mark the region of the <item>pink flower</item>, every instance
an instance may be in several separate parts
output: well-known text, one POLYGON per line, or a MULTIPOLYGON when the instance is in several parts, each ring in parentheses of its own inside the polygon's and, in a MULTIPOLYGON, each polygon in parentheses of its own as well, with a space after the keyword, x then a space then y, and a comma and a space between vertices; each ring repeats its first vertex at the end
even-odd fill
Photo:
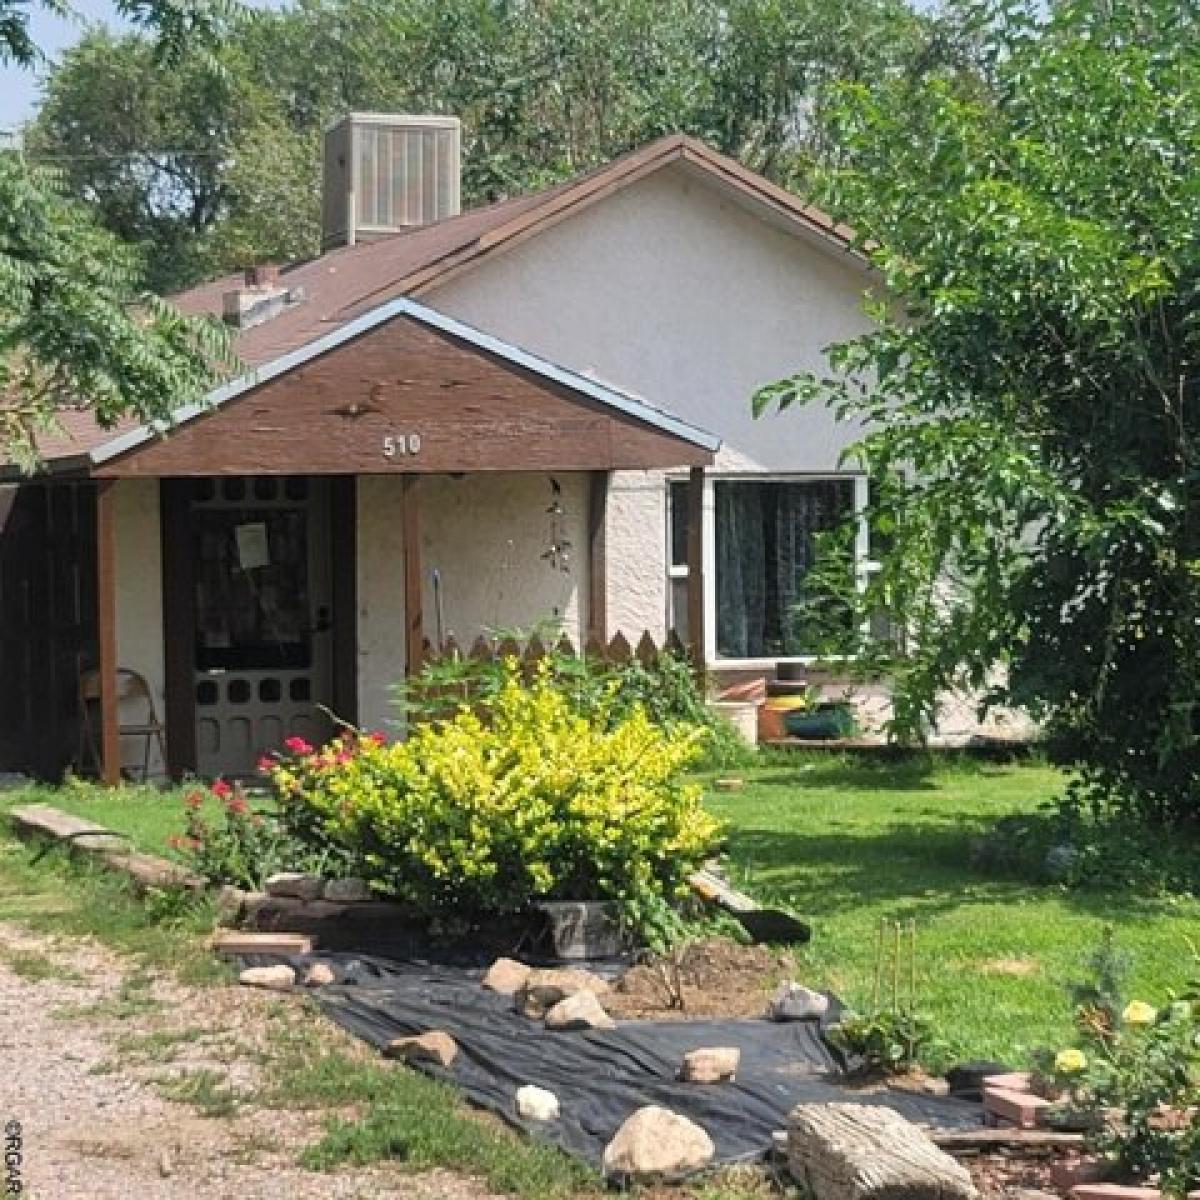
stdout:
POLYGON ((337 755, 335 760, 337 765, 345 765, 351 762, 354 756, 349 752, 343 751, 337 755))
POLYGON ((295 754, 300 755, 308 755, 312 753, 314 748, 304 739, 296 735, 285 740, 284 745, 286 749, 295 754))
POLYGON ((274 757, 270 755, 264 755, 258 760, 257 769, 261 774, 268 774, 276 767, 276 761, 274 757))
POLYGON ((227 811, 233 815, 244 815, 248 810, 248 806, 246 801, 241 795, 235 794, 228 798, 226 803, 227 811))
POLYGON ((218 778, 211 786, 212 794, 223 800, 233 794, 233 787, 225 780, 218 778))
POLYGON ((385 734, 379 731, 373 731, 366 736, 365 740, 375 745, 380 746, 384 745, 387 739, 385 734))
POLYGON ((192 810, 197 810, 203 805, 203 795, 198 791, 192 791, 185 799, 185 803, 186 807, 192 810))

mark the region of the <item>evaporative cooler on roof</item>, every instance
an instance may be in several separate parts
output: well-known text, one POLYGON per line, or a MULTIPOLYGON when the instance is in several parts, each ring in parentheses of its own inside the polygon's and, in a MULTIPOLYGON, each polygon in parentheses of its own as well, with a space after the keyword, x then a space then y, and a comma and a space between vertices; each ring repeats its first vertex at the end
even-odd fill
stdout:
POLYGON ((323 249, 370 240, 460 213, 461 124, 457 118, 439 116, 351 113, 327 128, 324 141, 323 202, 323 249))

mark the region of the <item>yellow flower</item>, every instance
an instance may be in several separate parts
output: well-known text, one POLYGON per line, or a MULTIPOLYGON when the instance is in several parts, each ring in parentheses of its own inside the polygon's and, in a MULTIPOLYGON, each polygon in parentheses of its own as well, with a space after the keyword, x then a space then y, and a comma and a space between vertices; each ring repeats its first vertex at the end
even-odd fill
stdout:
POLYGON ((1087 1059, 1083 1052, 1074 1048, 1066 1048, 1057 1054, 1054 1061, 1055 1071, 1061 1074, 1075 1074, 1084 1070, 1087 1066, 1087 1059))
POLYGON ((1130 1025, 1150 1025, 1157 1019, 1157 1012, 1155 1008, 1145 1002, 1134 1000, 1127 1005, 1122 1014, 1123 1022, 1130 1025))

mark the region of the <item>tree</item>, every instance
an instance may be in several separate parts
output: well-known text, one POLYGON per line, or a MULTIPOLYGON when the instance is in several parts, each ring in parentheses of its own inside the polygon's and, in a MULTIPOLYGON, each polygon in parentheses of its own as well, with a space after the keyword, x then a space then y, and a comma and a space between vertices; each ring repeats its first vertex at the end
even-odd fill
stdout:
MULTIPOLYGON (((63 406, 89 407, 106 428, 128 414, 143 420, 168 418, 173 408, 203 393, 218 368, 229 363, 228 339, 212 321, 186 317, 140 289, 137 257, 111 233, 101 228, 84 206, 64 197, 48 170, 31 166, 19 153, 8 151, 0 155, 0 453, 27 465, 35 464, 37 434, 55 426, 63 406)), ((212 11, 199 4, 133 0, 120 6, 129 18, 152 25, 159 33, 158 53, 173 56, 185 40, 212 30, 212 11)), ((25 8, 9 0, 0 0, 0 61, 30 65, 38 54, 28 35, 25 8)))
POLYGON ((164 288, 259 259, 313 253, 319 244, 318 178, 320 130, 332 119, 350 110, 441 112, 460 116, 464 127, 464 202, 487 202, 555 183, 669 131, 689 131, 781 181, 801 180, 822 151, 819 96, 830 82, 918 69, 938 55, 931 19, 915 15, 903 0, 847 0, 832 20, 825 0, 300 0, 291 8, 243 13, 219 55, 220 77, 186 60, 166 78, 140 38, 91 37, 49 77, 46 100, 29 143, 34 154, 63 166, 71 193, 95 203, 106 226, 145 247, 153 283, 164 288), (137 103, 112 103, 112 97, 138 97, 137 103))
POLYGON ((853 226, 889 300, 873 304, 871 332, 831 350, 828 378, 798 377, 763 390, 758 408, 824 401, 849 420, 870 422, 854 453, 878 487, 868 520, 890 547, 881 570, 857 599, 858 616, 886 610, 905 632, 904 643, 867 644, 856 621, 847 647, 896 677, 899 724, 910 734, 930 720, 942 689, 964 685, 1028 707, 1046 722, 1057 754, 1082 767, 1081 790, 1091 802, 1160 822, 1196 815, 1200 774, 1200 319, 1200 30, 1191 0, 1075 0, 1044 7, 1035 0, 969 1, 958 8, 959 27, 974 40, 979 70, 972 76, 942 74, 843 88, 832 130, 840 158, 823 180, 824 201, 853 226))

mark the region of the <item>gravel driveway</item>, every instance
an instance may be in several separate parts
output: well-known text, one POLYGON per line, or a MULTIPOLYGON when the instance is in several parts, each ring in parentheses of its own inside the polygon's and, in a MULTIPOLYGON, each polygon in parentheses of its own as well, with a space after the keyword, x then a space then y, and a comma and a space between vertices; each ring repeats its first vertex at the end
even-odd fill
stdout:
POLYGON ((392 1164, 319 1174, 297 1166, 297 1152, 320 1135, 322 1114, 241 1108, 231 1116, 202 1117, 192 1105, 163 1098, 163 1082, 195 1072, 218 1074, 239 1091, 250 1091, 269 1051, 265 1032, 279 1013, 278 999, 232 986, 189 989, 165 978, 145 975, 97 943, 56 941, 0 923, 0 1122, 5 1123, 9 1150, 19 1122, 21 1196, 42 1200, 125 1200, 190 1200, 201 1197, 259 1200, 399 1196, 422 1200, 487 1200, 488 1193, 473 1181, 442 1172, 414 1175, 392 1164))

